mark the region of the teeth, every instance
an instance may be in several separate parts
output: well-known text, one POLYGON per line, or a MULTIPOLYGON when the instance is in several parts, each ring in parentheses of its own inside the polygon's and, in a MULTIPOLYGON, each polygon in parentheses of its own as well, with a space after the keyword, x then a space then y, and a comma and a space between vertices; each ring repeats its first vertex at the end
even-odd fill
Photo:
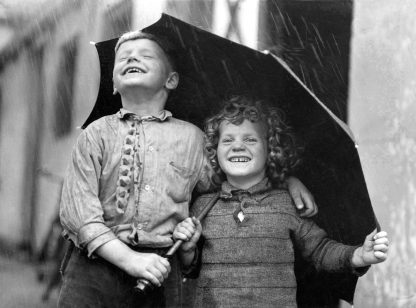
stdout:
POLYGON ((229 161, 234 162, 249 162, 251 159, 247 157, 233 157, 229 159, 231 160, 229 161))
POLYGON ((137 68, 131 68, 127 70, 126 73, 143 73, 143 71, 141 69, 137 68))

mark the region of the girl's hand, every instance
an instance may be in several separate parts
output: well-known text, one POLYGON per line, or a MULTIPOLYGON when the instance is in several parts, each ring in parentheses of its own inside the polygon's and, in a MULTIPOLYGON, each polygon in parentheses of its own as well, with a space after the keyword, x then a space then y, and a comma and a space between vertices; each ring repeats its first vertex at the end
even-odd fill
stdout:
POLYGON ((352 265, 355 267, 359 267, 366 266, 383 262, 387 259, 388 250, 389 248, 389 242, 387 234, 385 231, 378 232, 375 229, 372 233, 367 236, 362 246, 356 249, 354 252, 352 260, 352 265))
POLYGON ((176 226, 173 233, 173 237, 175 241, 180 240, 184 241, 180 248, 183 252, 187 252, 191 250, 194 250, 202 232, 202 227, 200 221, 193 217, 191 218, 187 218, 180 223, 176 226))

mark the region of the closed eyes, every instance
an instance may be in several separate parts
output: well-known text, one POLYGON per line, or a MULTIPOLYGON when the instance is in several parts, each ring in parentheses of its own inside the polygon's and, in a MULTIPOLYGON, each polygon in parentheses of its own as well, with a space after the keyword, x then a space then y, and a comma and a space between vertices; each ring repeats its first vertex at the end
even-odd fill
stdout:
POLYGON ((249 137, 251 138, 246 138, 244 141, 246 142, 253 143, 257 142, 257 138, 249 137))
MULTIPOLYGON (((250 138, 245 138, 244 137, 243 142, 251 144, 255 143, 259 140, 258 139, 253 137, 248 137, 250 138)), ((221 139, 221 143, 226 144, 232 143, 235 140, 231 138, 223 138, 225 139, 221 139)))

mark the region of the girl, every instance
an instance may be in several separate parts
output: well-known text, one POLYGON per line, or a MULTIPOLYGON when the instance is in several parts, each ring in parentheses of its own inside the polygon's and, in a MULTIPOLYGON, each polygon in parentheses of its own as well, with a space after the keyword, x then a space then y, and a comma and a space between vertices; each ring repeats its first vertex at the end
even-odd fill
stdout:
MULTIPOLYGON (((290 196, 286 190, 273 188, 281 186, 290 170, 298 163, 298 149, 289 128, 283 121, 282 113, 275 109, 265 109, 258 103, 251 104, 247 98, 233 98, 221 112, 207 121, 206 130, 207 137, 206 148, 212 166, 216 172, 216 181, 222 182, 220 197, 201 224, 194 218, 188 218, 176 226, 173 236, 186 242, 180 248, 179 255, 185 270, 195 271, 199 252, 201 257, 199 278, 197 282, 195 307, 296 307, 296 279, 294 271, 294 249, 295 245, 301 252, 303 257, 312 262, 317 269, 335 272, 352 271, 358 275, 365 272, 367 266, 381 262, 387 258, 388 238, 385 232, 373 232, 367 236, 362 246, 358 247, 345 245, 329 239, 324 230, 320 229, 313 221, 300 217, 292 203, 290 196), (201 252, 196 247, 202 231, 204 240, 201 252), (365 268, 359 271, 355 268, 365 268)), ((212 195, 205 195, 197 199, 192 212, 199 213, 210 199, 212 195)))

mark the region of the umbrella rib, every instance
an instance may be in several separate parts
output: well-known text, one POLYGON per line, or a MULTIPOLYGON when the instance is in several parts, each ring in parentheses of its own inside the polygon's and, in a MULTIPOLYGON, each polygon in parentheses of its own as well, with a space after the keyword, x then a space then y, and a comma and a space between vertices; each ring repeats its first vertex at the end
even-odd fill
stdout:
POLYGON ((316 96, 302 81, 290 68, 285 62, 278 57, 272 53, 269 53, 272 57, 282 65, 299 83, 315 100, 320 104, 322 108, 326 110, 331 116, 340 126, 348 135, 352 140, 356 144, 355 139, 353 134, 349 127, 341 120, 316 96))

